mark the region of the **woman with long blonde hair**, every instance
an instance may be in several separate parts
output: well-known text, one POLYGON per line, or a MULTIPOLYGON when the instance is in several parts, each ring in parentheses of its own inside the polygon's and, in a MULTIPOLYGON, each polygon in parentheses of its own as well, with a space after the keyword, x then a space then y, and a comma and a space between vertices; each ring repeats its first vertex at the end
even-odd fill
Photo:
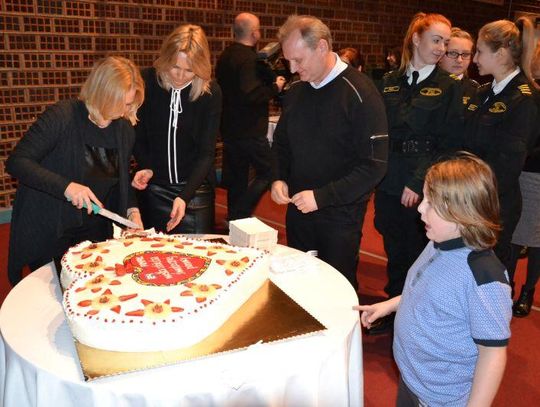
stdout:
POLYGON ((465 149, 477 155, 489 164, 493 170, 497 179, 503 229, 494 250, 507 269, 511 270, 511 238, 520 216, 522 203, 519 178, 529 150, 534 142, 538 129, 537 117, 538 111, 533 95, 534 90, 531 73, 531 60, 534 49, 534 29, 532 24, 527 18, 521 18, 516 23, 506 20, 499 20, 484 25, 479 31, 474 59, 481 75, 492 75, 495 80, 482 86, 466 110, 465 149))
POLYGON ((140 111, 140 122, 136 128, 137 139, 134 152, 138 167, 132 185, 140 191, 139 202, 145 227, 153 227, 160 231, 175 233, 208 233, 214 230, 214 186, 215 182, 214 163, 215 146, 221 112, 221 91, 218 85, 211 81, 210 53, 207 39, 202 27, 190 24, 178 26, 164 41, 160 53, 153 67, 143 71, 147 97, 140 111))

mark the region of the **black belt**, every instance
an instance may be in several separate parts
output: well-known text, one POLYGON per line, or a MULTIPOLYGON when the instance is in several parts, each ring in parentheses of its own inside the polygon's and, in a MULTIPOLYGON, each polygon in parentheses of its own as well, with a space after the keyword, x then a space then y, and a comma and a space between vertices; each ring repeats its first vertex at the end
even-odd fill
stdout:
POLYGON ((390 146, 390 151, 394 152, 406 154, 413 153, 423 153, 432 151, 432 144, 430 140, 406 140, 404 141, 391 141, 390 146))

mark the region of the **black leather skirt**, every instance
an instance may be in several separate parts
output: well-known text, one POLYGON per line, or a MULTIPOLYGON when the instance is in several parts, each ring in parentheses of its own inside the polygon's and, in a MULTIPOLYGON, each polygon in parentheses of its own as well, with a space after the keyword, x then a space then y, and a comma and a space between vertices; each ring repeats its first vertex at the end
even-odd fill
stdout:
POLYGON ((194 233, 201 234, 214 232, 214 223, 215 219, 214 206, 214 202, 215 196, 213 187, 206 183, 200 186, 187 206, 184 218, 174 229, 168 232, 166 230, 166 225, 169 220, 173 202, 185 188, 185 183, 162 185, 151 184, 144 190, 138 192, 139 206, 145 229, 153 227, 158 231, 171 234, 178 233, 194 233))

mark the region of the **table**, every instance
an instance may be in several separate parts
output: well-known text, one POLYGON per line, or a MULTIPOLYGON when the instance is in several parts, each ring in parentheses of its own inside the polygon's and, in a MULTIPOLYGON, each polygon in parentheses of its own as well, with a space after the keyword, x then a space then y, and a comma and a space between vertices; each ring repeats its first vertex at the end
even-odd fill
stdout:
MULTIPOLYGON (((42 406, 113 407, 126 406, 329 406, 363 406, 362 347, 358 313, 351 310, 351 306, 358 303, 355 291, 342 275, 322 261, 315 259, 317 267, 308 271, 270 273, 272 281, 326 326, 329 330, 311 336, 275 343, 257 344, 245 350, 188 362, 85 382, 83 377, 70 330, 65 320, 61 304, 61 293, 53 262, 26 277, 9 293, 0 310, 0 403, 7 407, 42 406)), ((279 245, 273 255, 284 256, 299 252, 279 245)))

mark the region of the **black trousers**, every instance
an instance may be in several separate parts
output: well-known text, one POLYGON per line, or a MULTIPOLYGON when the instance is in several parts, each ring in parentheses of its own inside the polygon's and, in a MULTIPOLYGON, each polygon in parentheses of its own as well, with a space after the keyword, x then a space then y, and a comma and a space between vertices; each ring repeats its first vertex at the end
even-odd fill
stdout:
POLYGON ((308 214, 303 214, 292 205, 288 207, 286 218, 287 245, 302 251, 317 250, 319 258, 332 266, 347 278, 356 291, 358 291, 358 284, 356 274, 359 255, 359 250, 362 234, 362 226, 367 205, 367 201, 358 214, 358 223, 350 224, 331 221, 322 218, 315 212, 308 214))
POLYGON ((170 214, 174 200, 183 189, 186 184, 166 185, 149 184, 146 189, 138 193, 139 206, 143 223, 146 228, 154 227, 158 231, 172 234, 185 233, 194 233, 198 234, 213 233, 215 220, 215 197, 214 188, 208 184, 201 185, 197 190, 195 195, 187 205, 184 218, 181 221, 175 228, 168 232, 166 230, 166 225, 170 218, 170 214))
POLYGON ((387 269, 388 282, 384 289, 390 298, 400 295, 403 289, 408 270, 426 246, 427 242, 424 225, 416 206, 409 208, 404 207, 400 201, 401 196, 390 195, 382 191, 377 190, 375 194, 375 226, 383 238, 384 248, 388 258, 387 269))
POLYGON ((223 173, 223 185, 228 191, 227 198, 228 212, 227 219, 232 220, 250 217, 261 197, 268 188, 271 177, 271 153, 269 143, 265 136, 258 137, 235 139, 228 139, 224 141, 223 173), (249 169, 251 165, 255 171, 255 178, 250 184, 249 179, 249 169))

